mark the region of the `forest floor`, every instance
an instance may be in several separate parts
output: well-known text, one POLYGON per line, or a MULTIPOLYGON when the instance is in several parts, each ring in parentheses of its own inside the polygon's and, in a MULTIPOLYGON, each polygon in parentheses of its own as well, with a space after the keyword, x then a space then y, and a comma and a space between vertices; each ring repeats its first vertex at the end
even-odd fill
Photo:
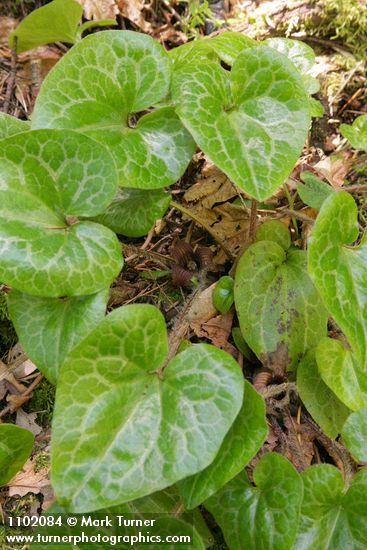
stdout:
MULTIPOLYGON (((204 4, 181 2, 133 0, 81 0, 86 18, 116 17, 120 28, 149 33, 169 49, 177 46, 198 35, 230 28, 260 39, 272 36, 286 36, 305 41, 314 48, 316 55, 315 73, 322 86, 316 97, 323 103, 325 114, 314 121, 304 151, 292 173, 281 189, 269 200, 258 206, 257 217, 280 218, 293 229, 294 240, 304 243, 316 212, 302 203, 296 192, 300 172, 306 167, 336 188, 367 183, 367 155, 352 151, 339 132, 340 123, 351 123, 355 117, 367 111, 366 49, 367 45, 367 15, 356 16, 346 4, 356 5, 356 0, 338 3, 333 0, 321 2, 248 1, 216 2, 211 12, 204 4)), ((193 341, 204 340, 230 352, 242 364, 246 378, 261 385, 261 364, 250 361, 238 351, 232 338, 232 328, 238 325, 234 311, 219 316, 213 309, 210 292, 202 290, 233 270, 234 261, 250 242, 250 201, 239 194, 227 178, 198 151, 183 177, 171 189, 175 200, 182 208, 170 208, 162 220, 158 221, 145 239, 122 239, 126 265, 111 289, 109 309, 133 302, 151 303, 160 307, 171 331, 193 341), (201 276, 203 269, 206 274, 204 282, 201 276), (188 315, 194 309, 200 313, 188 315)), ((36 435, 36 450, 21 472, 0 493, 0 515, 40 514, 53 499, 49 478, 50 425, 54 399, 54 388, 40 374, 33 363, 25 358, 7 315, 6 302, 6 287, 0 285, 0 357, 6 365, 18 362, 19 366, 4 379, 0 379, 0 419, 26 427, 36 435)), ((43 46, 14 58, 7 44, 8 34, 27 13, 47 2, 26 0, 4 0, 0 7, 0 109, 22 119, 30 117, 42 79, 68 48, 62 44, 43 46), (16 80, 11 83, 12 70, 16 80)), ((301 469, 316 461, 338 463, 338 458, 312 424, 299 418, 297 403, 290 403, 280 423, 269 414, 270 432, 262 450, 275 450, 282 453, 301 469), (308 435, 299 440, 300 423, 304 423, 303 432, 308 435)), ((367 217, 366 192, 355 192, 361 226, 365 228, 367 217)), ((214 548, 227 548, 219 536, 214 548)), ((284 391, 269 400, 269 408, 273 399, 284 399, 284 391)))

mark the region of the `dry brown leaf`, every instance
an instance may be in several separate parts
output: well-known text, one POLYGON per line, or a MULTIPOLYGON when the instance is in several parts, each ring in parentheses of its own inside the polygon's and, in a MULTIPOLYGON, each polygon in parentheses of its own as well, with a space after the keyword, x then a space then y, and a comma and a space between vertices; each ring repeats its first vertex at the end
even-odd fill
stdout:
POLYGON ((90 20, 109 19, 114 19, 119 12, 116 0, 77 0, 82 6, 84 11, 84 15, 86 19, 90 20))
POLYGON ((145 21, 143 13, 144 9, 144 0, 118 0, 118 7, 120 12, 122 16, 128 19, 144 31, 147 32, 151 29, 151 24, 145 21))
MULTIPOLYGON (((214 208, 213 211, 217 216, 217 221, 212 226, 220 239, 232 253, 234 257, 237 257, 246 247, 249 243, 249 225, 250 225, 248 213, 242 206, 234 205, 230 203, 225 203, 214 208)), ((225 263, 228 259, 221 248, 214 260, 219 265, 225 263)))
POLYGON ((346 175, 350 169, 352 164, 352 160, 344 156, 343 158, 338 158, 331 156, 325 158, 320 161, 313 167, 320 175, 325 177, 332 186, 337 189, 343 186, 345 182, 344 179, 346 175))
POLYGON ((7 397, 7 401, 9 404, 13 412, 17 411, 20 407, 29 400, 31 396, 29 395, 21 395, 9 394, 7 397))
POLYGON ((32 373, 36 370, 37 370, 37 366, 29 359, 26 359, 18 368, 14 370, 14 375, 17 379, 21 379, 26 377, 32 373))
POLYGON ((201 173, 202 177, 199 181, 189 188, 184 195, 184 199, 188 202, 196 202, 200 201, 204 207, 209 209, 213 207, 214 204, 224 202, 229 200, 236 196, 237 192, 234 186, 225 174, 218 168, 208 161, 207 161, 201 173))
POLYGON ((205 338, 209 340, 217 347, 226 351, 235 357, 237 357, 238 353, 235 347, 227 341, 231 333, 233 318, 233 312, 229 312, 224 315, 218 315, 205 322, 195 321, 190 323, 190 325, 196 335, 200 338, 205 338))
POLYGON ((152 36, 158 40, 163 44, 168 42, 177 46, 183 44, 187 42, 187 35, 181 31, 174 28, 170 23, 165 25, 161 26, 154 30, 152 28, 152 36))
MULTIPOLYGON (((212 208, 205 208, 203 199, 190 207, 196 218, 202 221, 205 225, 209 225, 216 234, 219 241, 225 245, 235 257, 248 245, 249 222, 249 215, 247 210, 242 206, 226 202, 218 205, 212 208)), ((227 255, 220 248, 217 255, 214 259, 214 264, 221 265, 228 261, 227 255)))
POLYGON ((24 496, 28 493, 47 495, 48 499, 50 497, 51 485, 49 477, 50 468, 46 467, 36 472, 34 470, 34 461, 30 458, 26 463, 21 471, 17 473, 13 479, 8 484, 9 496, 13 496, 17 495, 21 497, 24 496))
POLYGON ((287 430, 287 439, 286 458, 291 461, 298 471, 302 471, 306 468, 311 465, 314 453, 313 441, 305 434, 300 433, 301 429, 295 418, 289 414, 285 414, 282 419, 287 430))
POLYGON ((7 363, 9 364, 14 361, 17 357, 23 353, 24 353, 24 351, 20 343, 18 342, 8 351, 7 358, 7 363))
POLYGON ((37 413, 27 413, 21 408, 17 410, 16 417, 16 423, 17 425, 26 429, 32 432, 35 436, 42 432, 42 428, 36 423, 37 413))
POLYGON ((19 22, 15 19, 11 17, 4 16, 0 16, 0 45, 8 46, 8 39, 9 35, 17 26, 19 22))
POLYGON ((265 442, 260 449, 257 454, 253 457, 248 466, 249 470, 253 471, 259 461, 266 453, 274 450, 279 444, 279 438, 274 429, 271 423, 268 422, 268 434, 265 442))
POLYGON ((189 325, 196 321, 202 323, 207 321, 215 316, 218 313, 213 304, 212 294, 216 283, 213 283, 212 285, 206 288, 199 294, 195 298, 187 311, 186 318, 189 325))
POLYGON ((5 396, 8 390, 4 382, 4 380, 0 381, 0 400, 2 400, 5 396))

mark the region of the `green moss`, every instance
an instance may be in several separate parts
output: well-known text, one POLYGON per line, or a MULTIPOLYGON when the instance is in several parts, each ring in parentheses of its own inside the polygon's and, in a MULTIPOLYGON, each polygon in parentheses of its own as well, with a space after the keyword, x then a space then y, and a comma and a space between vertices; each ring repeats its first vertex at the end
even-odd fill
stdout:
POLYGON ((36 455, 33 460, 34 464, 33 468, 35 473, 36 473, 49 466, 50 462, 50 454, 42 451, 36 455))
POLYGON ((335 40, 346 48, 357 57, 362 59, 366 59, 367 29, 367 9, 364 0, 323 0, 314 3, 317 9, 317 17, 311 13, 306 18, 304 24, 305 30, 310 33, 325 38, 335 40))
MULTIPOLYGON (((36 495, 30 493, 22 497, 15 497, 7 498, 2 506, 4 511, 8 516, 15 517, 23 517, 30 514, 32 507, 34 508, 34 503, 39 501, 36 495)), ((0 546, 1 550, 24 550, 29 547, 20 543, 19 544, 9 543, 5 540, 7 535, 22 535, 24 536, 33 534, 31 528, 12 527, 0 525, 0 546)))
POLYGON ((6 299, 6 294, 0 289, 0 358, 4 357, 8 351, 16 342, 16 334, 13 326, 9 318, 6 299))
POLYGON ((54 405, 56 388, 49 382, 45 379, 43 379, 36 388, 32 397, 24 407, 27 412, 36 412, 38 416, 37 418, 37 422, 45 426, 50 425, 52 417, 54 405))

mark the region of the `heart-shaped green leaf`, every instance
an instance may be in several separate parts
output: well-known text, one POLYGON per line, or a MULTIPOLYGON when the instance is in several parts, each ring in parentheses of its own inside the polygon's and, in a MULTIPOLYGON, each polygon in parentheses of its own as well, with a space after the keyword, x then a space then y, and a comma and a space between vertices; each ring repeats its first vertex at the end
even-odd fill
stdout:
POLYGON ((322 338, 319 343, 316 349, 316 360, 320 374, 324 381, 340 400, 348 407, 353 410, 359 410, 364 406, 367 396, 367 379, 366 375, 360 368, 350 350, 346 349, 339 340, 328 338, 322 338))
POLYGON ((205 502, 205 506, 213 515, 223 531, 226 542, 231 550, 287 550, 292 548, 297 532, 300 508, 303 494, 301 478, 291 463, 280 455, 273 453, 266 453, 256 466, 253 475, 256 487, 253 487, 244 473, 240 474, 229 483, 218 493, 205 502))
POLYGON ((134 122, 134 114, 146 110, 165 98, 170 87, 171 64, 168 55, 159 43, 146 35, 130 31, 104 31, 85 38, 61 59, 47 76, 40 90, 32 117, 32 128, 71 128, 89 135, 107 146, 115 160, 119 175, 120 186, 147 189, 160 188, 173 183, 182 175, 194 151, 194 143, 190 135, 181 123, 172 107, 165 107, 146 114, 134 122))
POLYGON ((11 424, 0 424, 0 486, 6 484, 22 467, 31 453, 34 441, 34 437, 31 432, 18 426, 11 424))
POLYGON ((320 209, 325 199, 329 197, 329 196, 336 191, 329 185, 310 172, 305 171, 301 173, 301 180, 305 183, 297 185, 297 190, 302 201, 307 205, 313 208, 320 209))
POLYGON ((154 371, 165 361, 168 346, 164 318, 157 309, 148 305, 133 305, 117 309, 108 316, 78 345, 73 349, 62 368, 58 384, 53 422, 52 475, 54 489, 59 500, 76 512, 89 511, 131 500, 168 486, 205 468, 214 460, 225 436, 241 408, 244 382, 240 368, 231 356, 209 345, 192 346, 174 357, 165 369, 162 381, 154 371))
POLYGON ((217 62, 224 61, 227 65, 232 66, 236 58, 244 49, 258 45, 257 41, 247 36, 242 33, 230 31, 225 31, 216 36, 212 37, 199 38, 172 49, 168 52, 174 63, 175 69, 186 64, 194 64, 202 62, 213 61, 217 62))
POLYGON ((315 62, 315 55, 312 48, 300 40, 294 40, 287 38, 274 37, 268 39, 263 43, 275 49, 289 58, 297 68, 301 74, 306 74, 311 70, 315 62))
POLYGON ((217 63, 211 62, 194 64, 179 68, 174 74, 172 92, 178 114, 200 147, 209 157, 234 183, 251 196, 259 200, 267 199, 285 179, 293 167, 301 151, 306 137, 310 119, 307 95, 300 80, 298 71, 286 57, 273 49, 265 46, 258 46, 247 49, 237 57, 231 72, 226 71, 217 63))
POLYGON ((245 381, 245 393, 242 407, 235 421, 227 434, 215 459, 207 468, 197 474, 178 483, 180 492, 185 508, 191 509, 196 507, 215 493, 240 472, 259 450, 265 439, 268 431, 265 415, 265 402, 249 382, 245 381))
MULTIPOLYGON (((84 517, 84 522, 90 518, 92 523, 97 520, 95 525, 83 526, 83 516, 73 515, 77 520, 77 526, 68 527, 67 520, 70 516, 70 512, 56 503, 52 504, 42 516, 46 517, 51 515, 55 518, 61 517, 62 525, 46 525, 37 529, 35 536, 80 536, 97 537, 93 541, 93 548, 106 550, 106 541, 94 542, 98 537, 109 536, 110 545, 118 548, 131 549, 132 540, 121 538, 125 535, 130 536, 138 536, 138 540, 143 541, 142 536, 155 540, 155 544, 144 543, 144 547, 148 549, 157 550, 157 536, 161 537, 161 543, 165 542, 164 548, 170 549, 189 548, 195 550, 203 550, 207 547, 205 543, 210 534, 201 515, 198 510, 193 513, 178 513, 179 499, 178 493, 173 487, 133 501, 116 506, 99 510, 97 512, 84 517), (165 538, 174 535, 189 536, 191 541, 189 544, 166 543, 165 538), (107 517, 113 526, 97 525, 107 517), (148 521, 144 524, 133 526, 131 520, 148 521), (114 545, 112 537, 121 536, 119 544, 114 545), (119 520, 117 516, 120 516, 121 526, 119 526, 119 520), (139 530, 141 535, 139 540, 139 530)), ((64 548, 71 549, 79 548, 78 544, 63 544, 64 548)), ((35 550, 43 550, 45 545, 32 544, 31 548, 35 550)), ((46 547, 52 550, 57 550, 58 545, 48 543, 46 547)))
POLYGON ((350 413, 350 409, 339 400, 322 379, 317 367, 314 351, 312 350, 307 353, 297 368, 297 390, 304 405, 313 418, 327 435, 332 438, 336 438, 343 426, 350 413))
POLYGON ((367 311, 365 306, 367 289, 367 232, 357 247, 350 246, 358 237, 357 207, 352 197, 347 192, 338 192, 333 194, 324 201, 309 239, 308 262, 309 271, 329 311, 345 335, 351 347, 356 365, 363 370, 367 367, 367 311))
POLYGON ((13 290, 8 297, 8 303, 9 313, 23 348, 30 358, 52 383, 56 384, 61 366, 66 356, 76 344, 84 338, 96 325, 104 317, 108 298, 108 290, 104 290, 94 295, 63 298, 48 298, 32 296, 13 290))
POLYGON ((343 124, 340 126, 340 130, 343 136, 348 139, 351 144, 353 148, 362 150, 367 152, 367 114, 363 114, 355 119, 352 125, 343 124))
MULTIPOLYGON (((316 346, 320 338, 327 334, 327 313, 315 288, 307 272, 306 252, 292 247, 285 249, 279 243, 287 244, 284 232, 288 230, 279 221, 277 225, 272 222, 273 240, 260 240, 249 247, 239 260, 236 272, 234 294, 241 330, 245 340, 258 357, 279 375, 287 368, 294 368, 307 350, 316 346)), ((261 231, 266 237, 266 224, 262 224, 261 231)))
POLYGON ((53 297, 71 295, 91 294, 109 286, 121 269, 122 261, 120 246, 115 235, 102 225, 87 221, 77 221, 77 216, 91 216, 99 214, 110 204, 117 190, 117 178, 114 163, 106 148, 87 137, 71 131, 41 130, 18 134, 2 141, 0 151, 0 280, 16 289, 35 295, 53 297))
POLYGON ((344 444, 356 459, 362 462, 367 462, 367 406, 357 412, 352 413, 347 420, 344 425, 341 432, 344 444))
POLYGON ((310 74, 309 74, 315 62, 315 55, 312 48, 300 40, 293 40, 288 38, 276 37, 265 40, 264 44, 278 51, 290 59, 296 67, 302 76, 303 85, 309 94, 313 94, 318 92, 320 88, 319 81, 310 74))
POLYGON ((83 10, 81 4, 74 0, 53 0, 52 2, 33 11, 26 17, 10 35, 9 40, 9 46, 12 47, 15 36, 17 39, 17 52, 20 53, 48 43, 59 41, 72 44, 76 42, 78 25, 81 19, 83 10))
POLYGON ((130 237, 139 237, 147 234, 156 220, 162 218, 168 207, 171 201, 171 195, 162 190, 120 189, 112 203, 108 207, 104 213, 94 218, 94 220, 108 227, 116 233, 130 237))
POLYGON ((17 119, 17 118, 9 115, 5 113, 0 113, 0 139, 3 139, 19 133, 25 132, 30 130, 30 122, 17 119))
POLYGON ((261 241, 271 241, 276 243, 280 246, 285 250, 289 249, 291 245, 291 238, 289 230, 287 226, 283 223, 276 220, 270 220, 261 224, 258 228, 256 232, 255 238, 256 242, 261 241))
MULTIPOLYGON (((230 31, 226 31, 215 36, 202 39, 202 43, 207 42, 209 47, 217 54, 221 61, 225 62, 227 65, 232 66, 240 53, 242 53, 245 49, 259 45, 258 41, 239 32, 230 31)), ((199 42, 195 42, 196 45, 199 42)))
POLYGON ((309 101, 310 111, 311 117, 315 118, 319 118, 323 116, 325 114, 325 110, 323 104, 318 100, 310 96, 309 101))
POLYGON ((304 498, 302 506, 299 533, 295 545, 296 550, 362 550, 366 547, 367 533, 367 469, 362 470, 352 478, 349 487, 345 486, 340 472, 336 467, 326 464, 312 466, 304 471, 301 475, 304 487, 304 498))

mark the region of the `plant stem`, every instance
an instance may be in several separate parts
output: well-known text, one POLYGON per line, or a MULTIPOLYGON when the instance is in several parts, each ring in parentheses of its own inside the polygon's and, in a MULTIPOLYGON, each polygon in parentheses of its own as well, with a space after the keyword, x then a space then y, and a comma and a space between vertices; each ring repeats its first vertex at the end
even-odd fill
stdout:
POLYGON ((171 206, 172 206, 195 221, 195 222, 203 227, 217 242, 221 247, 227 256, 230 260, 234 261, 235 257, 229 249, 223 242, 215 231, 204 221, 189 209, 174 201, 171 201, 171 206))
MULTIPOLYGON (((294 212, 294 204, 297 193, 292 197, 290 194, 288 187, 286 183, 284 183, 283 186, 289 205, 289 213, 294 212)), ((297 238, 298 236, 298 228, 296 220, 294 218, 296 217, 292 214, 290 214, 291 216, 292 223, 296 232, 297 238)))
MULTIPOLYGON (((23 394, 22 394, 18 397, 26 397, 30 396, 33 391, 39 383, 43 378, 44 377, 42 373, 41 372, 23 394)), ((14 407, 12 403, 11 402, 8 406, 3 409, 0 413, 0 418, 4 417, 5 415, 10 413, 15 412, 14 407)))
POLYGON ((367 192, 367 184, 360 184, 362 185, 355 184, 357 185, 352 185, 344 187, 342 187, 336 191, 344 191, 352 193, 355 192, 367 192))
POLYGON ((250 218, 249 233, 249 240, 251 243, 254 242, 256 230, 257 222, 257 201, 254 199, 252 199, 251 204, 250 218))
POLYGON ((281 214, 276 217, 280 218, 283 217, 284 213, 286 215, 293 216, 291 217, 296 218, 299 220, 306 223, 312 224, 316 223, 314 219, 295 210, 293 210, 286 208, 281 209, 281 214))

